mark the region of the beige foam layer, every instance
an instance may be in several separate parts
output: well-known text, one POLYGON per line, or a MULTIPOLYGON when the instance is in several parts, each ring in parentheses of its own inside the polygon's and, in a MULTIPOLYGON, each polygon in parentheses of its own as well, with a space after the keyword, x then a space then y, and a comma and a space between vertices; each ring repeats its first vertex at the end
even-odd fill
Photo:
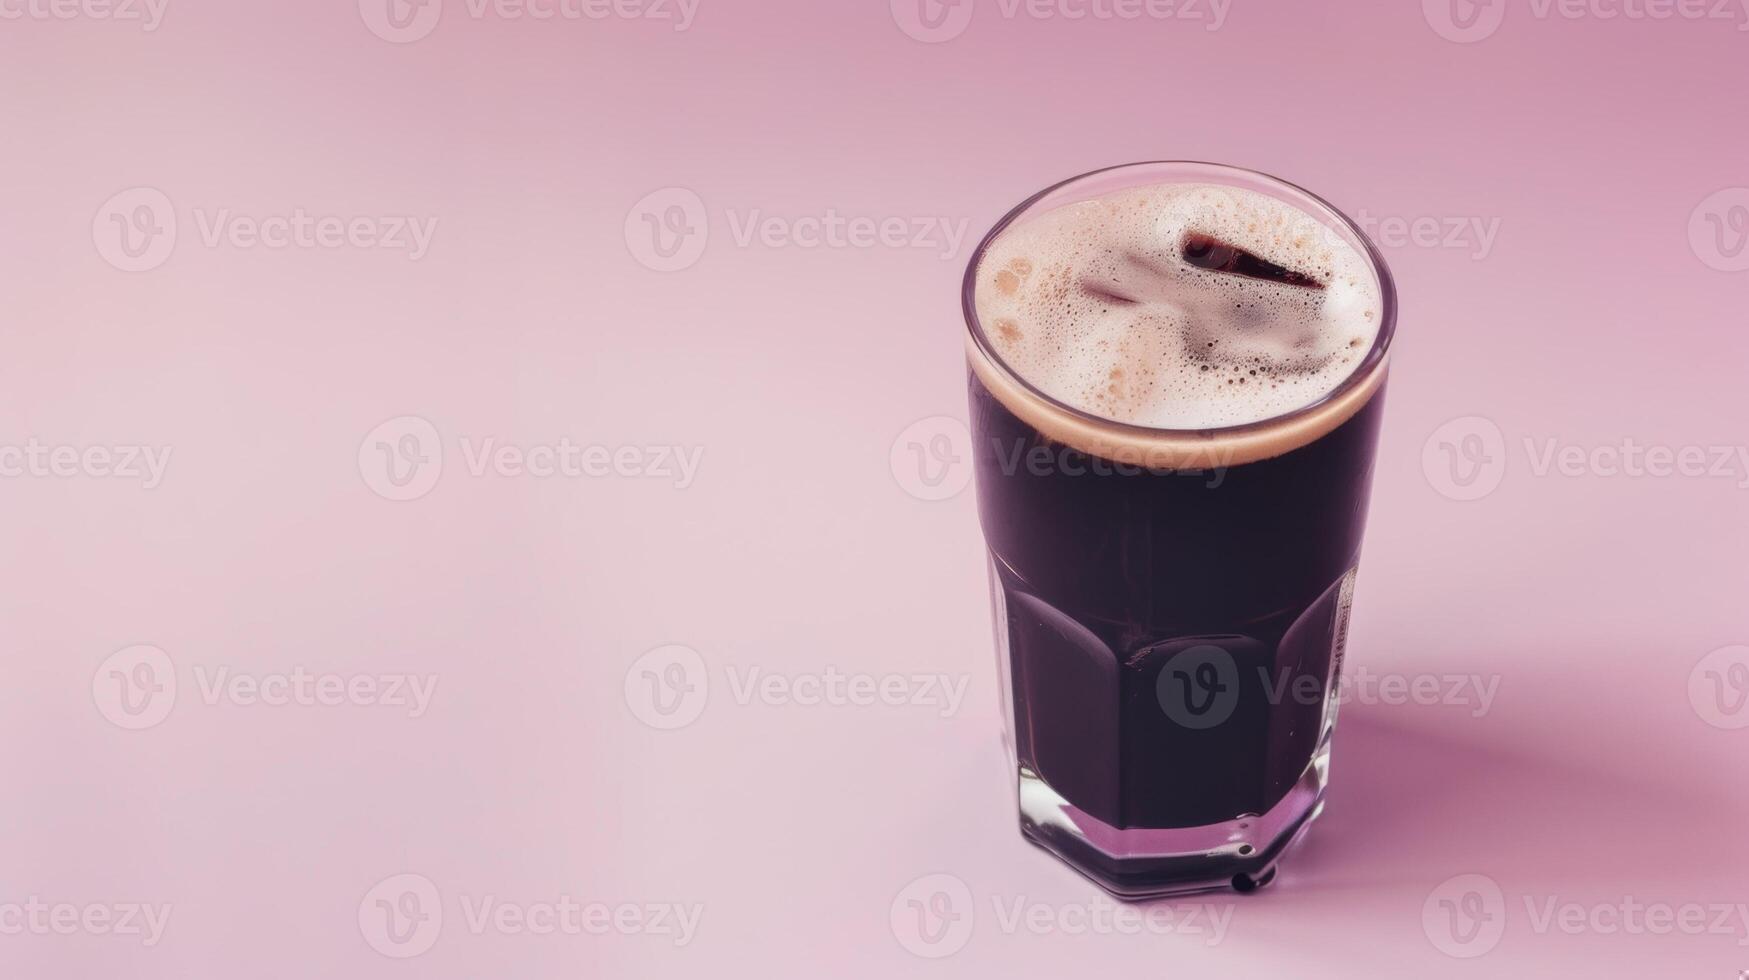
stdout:
POLYGON ((1114 422, 1163 430, 1214 430, 1265 422, 1321 401, 1363 366, 1384 319, 1381 287, 1363 250, 1305 210, 1267 194, 1223 185, 1167 182, 1124 189, 1026 216, 1006 229, 980 255, 974 277, 974 303, 989 349, 1005 368, 1050 398, 1114 422), (1211 270, 1190 263, 1186 245, 1194 234, 1224 243, 1317 284, 1293 283, 1211 270))
POLYGON ((1235 466, 1280 456, 1319 439, 1356 415, 1380 389, 1387 375, 1388 357, 1356 374, 1326 400, 1285 417, 1221 434, 1151 430, 1117 425, 1071 413, 1029 391, 995 363, 968 337, 968 361, 979 379, 1005 407, 1048 439, 1114 462, 1156 469, 1210 469, 1235 466))

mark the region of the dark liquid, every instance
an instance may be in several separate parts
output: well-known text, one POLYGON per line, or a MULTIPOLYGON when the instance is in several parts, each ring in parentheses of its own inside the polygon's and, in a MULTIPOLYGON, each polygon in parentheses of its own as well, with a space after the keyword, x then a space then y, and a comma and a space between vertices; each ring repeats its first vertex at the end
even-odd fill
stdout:
POLYGON ((1049 441, 1003 406, 973 373, 970 380, 972 429, 980 513, 1003 603, 1018 761, 1076 807, 1118 829, 1199 827, 1270 810, 1302 776, 1326 734, 1326 698, 1338 669, 1347 618, 1345 580, 1358 561, 1383 400, 1382 387, 1358 413, 1325 436, 1279 457, 1201 473, 1128 470, 1049 441))

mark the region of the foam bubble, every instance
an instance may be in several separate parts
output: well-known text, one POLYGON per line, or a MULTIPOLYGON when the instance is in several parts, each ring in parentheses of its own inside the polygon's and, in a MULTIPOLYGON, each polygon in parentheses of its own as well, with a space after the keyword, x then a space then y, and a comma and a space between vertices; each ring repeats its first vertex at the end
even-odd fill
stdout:
POLYGON ((1310 405, 1339 387, 1367 357, 1383 320, 1381 290, 1365 255, 1306 212, 1259 192, 1205 184, 1163 184, 1125 190, 1052 210, 1012 225, 990 245, 977 268, 976 311, 995 350, 1014 373, 1057 400, 1108 420, 1162 429, 1201 430, 1265 421, 1310 405))

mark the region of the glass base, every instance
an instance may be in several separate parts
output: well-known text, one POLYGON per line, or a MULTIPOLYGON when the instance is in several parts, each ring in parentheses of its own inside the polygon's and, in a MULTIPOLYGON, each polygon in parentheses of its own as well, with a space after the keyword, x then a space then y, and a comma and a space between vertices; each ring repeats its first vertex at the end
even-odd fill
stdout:
POLYGON ((1019 768, 1019 811, 1022 834, 1030 841, 1048 851, 1119 899, 1138 900, 1232 888, 1245 894, 1272 882, 1279 860, 1303 837, 1322 809, 1328 773, 1329 745, 1327 740, 1305 772, 1281 802, 1262 815, 1245 814, 1226 822, 1197 827, 1165 829, 1117 829, 1077 809, 1024 766, 1019 768))

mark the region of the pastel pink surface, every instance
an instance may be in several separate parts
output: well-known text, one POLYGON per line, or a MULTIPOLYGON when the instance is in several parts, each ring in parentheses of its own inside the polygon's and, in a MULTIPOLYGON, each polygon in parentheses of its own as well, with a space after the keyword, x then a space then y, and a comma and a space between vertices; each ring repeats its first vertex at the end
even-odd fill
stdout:
POLYGON ((1040 19, 980 0, 962 34, 935 44, 906 35, 888 3, 702 2, 688 30, 639 18, 515 20, 452 0, 429 37, 391 44, 348 1, 268 5, 171 0, 156 30, 90 17, 4 23, 0 237, 10 354, 0 371, 1 445, 173 447, 162 483, 25 475, 0 478, 0 609, 3 908, 26 903, 167 903, 174 911, 159 943, 91 932, 0 932, 0 973, 17 977, 603 976, 1159 973, 1311 977, 1525 975, 1567 966, 1591 976, 1730 976, 1749 967, 1749 922, 1701 936, 1536 928, 1545 905, 1746 903, 1749 730, 1710 725, 1690 699, 1690 678, 1708 651, 1749 642, 1749 474, 1666 478, 1538 472, 1546 446, 1745 446, 1748 274, 1711 268, 1689 243, 1697 205, 1749 180, 1749 142, 1734 98, 1749 80, 1748 36, 1735 22, 1544 16, 1515 4, 1492 37, 1457 44, 1420 7, 1233 1, 1218 31, 1205 19, 1040 19), (1328 812, 1269 891, 1186 901, 1232 909, 1225 935, 1005 930, 997 908, 1103 904, 1098 891, 1020 840, 1004 779, 983 557, 970 493, 920 501, 890 463, 895 440, 919 419, 965 416, 958 280, 978 234, 1045 183, 1099 166, 1155 158, 1212 159, 1280 174, 1357 215, 1497 224, 1490 242, 1386 246, 1404 303, 1348 663, 1378 675, 1498 677, 1498 696, 1482 718, 1465 705, 1351 704, 1342 710, 1328 812), (471 475, 461 439, 480 443, 700 449, 697 480, 471 475), (436 694, 420 718, 384 705, 265 706, 204 697, 200 678, 302 669, 332 675, 430 674, 436 694), (437 219, 429 251, 208 245, 202 222, 298 210, 321 215, 437 219), (567 895, 585 904, 702 906, 697 935, 530 935, 469 920, 485 896, 526 907, 567 895), (966 679, 963 706, 803 706, 736 697, 750 671, 792 679, 840 672, 966 679), (840 215, 965 223, 958 247, 811 248, 737 240, 750 221, 840 215), (120 272, 94 247, 93 218, 120 190, 158 188, 177 214, 176 251, 150 271, 120 272), (380 422, 425 418, 443 437, 442 478, 420 500, 384 500, 361 473, 359 446, 380 422), (442 936, 416 959, 387 959, 361 934, 360 905, 379 881, 422 874, 442 893, 442 936), (180 688, 162 724, 124 731, 94 704, 93 679, 110 654, 137 643, 166 651, 180 688), (702 716, 676 731, 646 725, 625 692, 640 656, 668 643, 698 650, 712 687, 702 716), (1475 960, 1447 956, 1423 927, 1423 907, 1445 881, 1473 873, 1499 883, 1505 935, 1475 960), (966 884, 976 928, 962 949, 936 961, 916 957, 891 924, 897 896, 935 872, 966 884), (711 233, 695 265, 663 273, 642 264, 627 213, 669 186, 696 193, 711 233), (1499 427, 1506 462, 1498 490, 1454 501, 1424 452, 1443 424, 1471 416, 1499 427))

